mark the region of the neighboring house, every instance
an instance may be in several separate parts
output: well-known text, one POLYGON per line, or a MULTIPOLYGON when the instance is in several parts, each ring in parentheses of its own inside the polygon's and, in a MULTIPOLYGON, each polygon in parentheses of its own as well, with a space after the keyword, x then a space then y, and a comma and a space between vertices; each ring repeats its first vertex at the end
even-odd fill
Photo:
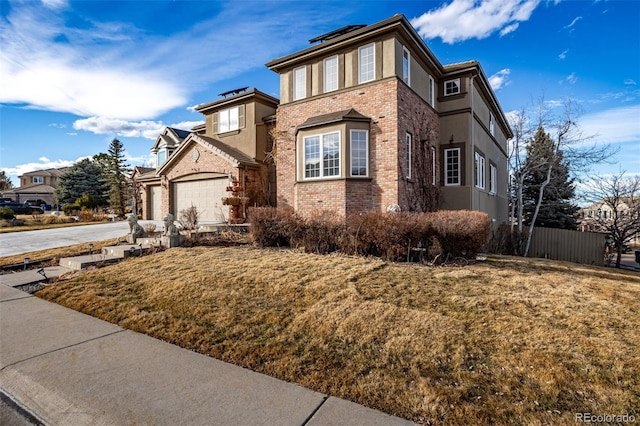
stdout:
MULTIPOLYGON (((615 213, 610 205, 601 201, 579 210, 577 214, 579 222, 578 229, 584 232, 588 231, 595 232, 604 232, 607 225, 613 224, 615 213)), ((629 199, 621 199, 617 209, 617 214, 621 215, 620 222, 621 226, 625 223, 630 224, 626 222, 631 208, 630 205, 633 201, 629 199)), ((640 228, 631 238, 629 243, 633 245, 640 245, 640 228)))
POLYGON ((280 75, 280 104, 276 114, 277 186, 277 206, 289 205, 305 215, 319 209, 330 209, 343 216, 364 211, 383 211, 398 204, 403 211, 422 211, 436 208, 486 211, 494 222, 505 223, 508 215, 507 186, 507 140, 512 133, 494 93, 479 63, 473 61, 443 66, 429 49, 404 16, 397 15, 370 26, 358 25, 343 28, 312 40, 311 47, 271 61, 266 66, 280 75), (439 203, 435 198, 439 188, 439 203))
POLYGON ((156 156, 156 168, 152 170, 134 170, 134 179, 141 187, 142 215, 144 219, 158 220, 168 213, 172 213, 177 220, 180 216, 180 212, 192 206, 197 207, 201 222, 217 222, 229 220, 230 207, 221 200, 231 195, 228 189, 235 184, 241 188, 239 195, 246 197, 246 206, 269 204, 270 198, 275 198, 275 178, 270 178, 270 168, 264 159, 270 149, 269 136, 278 100, 255 89, 249 90, 245 88, 221 94, 224 98, 197 106, 196 110, 204 115, 205 123, 189 131, 167 128, 157 139, 151 150, 156 156))
POLYGON ((69 170, 68 166, 63 168, 54 168, 29 172, 19 176, 20 187, 2 191, 2 196, 10 198, 17 202, 24 203, 30 200, 43 200, 46 204, 51 205, 55 204, 55 192, 57 188, 59 177, 69 170))

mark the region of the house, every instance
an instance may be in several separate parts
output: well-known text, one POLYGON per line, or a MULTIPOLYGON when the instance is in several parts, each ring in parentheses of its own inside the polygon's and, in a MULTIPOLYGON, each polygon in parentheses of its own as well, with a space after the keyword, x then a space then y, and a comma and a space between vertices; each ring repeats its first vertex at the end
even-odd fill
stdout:
POLYGON ((508 218, 507 175, 507 139, 513 135, 495 95, 479 63, 475 61, 446 65, 440 63, 403 15, 397 15, 375 24, 348 26, 312 39, 310 47, 269 62, 265 65, 280 76, 280 100, 256 90, 240 89, 221 94, 221 99, 195 107, 205 118, 205 123, 188 131, 166 128, 152 147, 157 163, 156 169, 135 174, 136 181, 142 186, 143 219, 161 219, 168 211, 178 218, 181 211, 193 205, 198 209, 202 221, 241 220, 245 213, 231 206, 229 196, 236 194, 243 200, 242 207, 267 204, 292 207, 303 215, 322 209, 332 210, 343 217, 363 211, 461 209, 485 211, 497 223, 506 223, 508 218), (273 145, 277 166, 264 162, 273 145))
POLYGON ((371 25, 355 25, 342 28, 311 40, 311 47, 271 61, 265 65, 280 76, 280 101, 276 116, 277 179, 277 206, 288 205, 305 215, 319 209, 330 209, 343 216, 364 211, 383 211, 399 207, 404 211, 424 211, 438 208, 486 211, 495 223, 507 222, 507 139, 513 135, 495 95, 479 63, 474 61, 448 65, 441 64, 402 14, 371 25))
POLYGON ((160 220, 169 212, 178 220, 181 212, 193 206, 197 208, 201 222, 243 221, 247 206, 268 204, 270 199, 275 199, 275 176, 272 168, 264 160, 272 147, 269 141, 272 124, 278 103, 277 99, 255 89, 242 88, 221 94, 221 99, 197 106, 196 110, 204 115, 204 123, 188 131, 167 127, 158 137, 151 150, 156 157, 156 168, 151 170, 136 170, 133 177, 140 190, 143 219, 160 220), (241 205, 231 201, 238 200, 241 205))
POLYGON ((636 225, 638 222, 638 200, 630 197, 622 197, 615 203, 616 209, 612 208, 611 202, 600 201, 578 210, 577 214, 579 221, 578 230, 585 232, 605 232, 616 221, 618 221, 618 228, 624 229, 638 230, 630 236, 629 243, 635 246, 640 245, 640 228, 636 225))
POLYGON ((68 166, 61 168, 53 168, 29 172, 19 176, 20 187, 2 191, 2 196, 10 198, 17 202, 24 203, 30 200, 42 200, 45 204, 50 205, 55 204, 55 193, 58 183, 58 178, 69 170, 68 166))

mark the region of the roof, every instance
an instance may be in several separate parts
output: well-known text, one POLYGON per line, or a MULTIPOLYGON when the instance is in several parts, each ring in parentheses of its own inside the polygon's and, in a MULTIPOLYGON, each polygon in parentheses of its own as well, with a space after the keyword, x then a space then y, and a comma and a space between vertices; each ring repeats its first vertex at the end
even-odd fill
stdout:
POLYGON ((3 194, 54 194, 56 190, 55 188, 49 185, 45 184, 33 184, 35 185, 23 186, 16 188, 7 189, 2 191, 3 194))
POLYGON ((354 108, 311 117, 297 127, 297 131, 302 129, 344 121, 371 121, 371 118, 363 115, 356 111, 354 108))
POLYGON ((203 114, 214 109, 218 109, 231 104, 239 103, 239 101, 245 101, 254 98, 258 98, 275 105, 279 105, 279 99, 266 94, 254 88, 253 89, 214 101, 198 105, 193 109, 203 114))
POLYGON ((33 175, 39 175, 56 176, 60 176, 65 173, 71 168, 69 167, 63 167, 61 168, 53 168, 31 171, 32 172, 27 172, 20 176, 20 177, 24 176, 33 175))

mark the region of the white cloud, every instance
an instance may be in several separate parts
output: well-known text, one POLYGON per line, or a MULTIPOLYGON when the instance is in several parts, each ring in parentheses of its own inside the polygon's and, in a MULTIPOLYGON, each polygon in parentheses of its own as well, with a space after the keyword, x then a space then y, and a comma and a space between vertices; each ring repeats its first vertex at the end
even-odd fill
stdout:
POLYGON ((581 117, 579 123, 582 131, 585 136, 594 136, 597 142, 609 144, 634 144, 638 145, 638 152, 640 152, 640 104, 624 107, 611 109, 585 115, 581 117))
POLYGON ((574 84, 576 83, 578 79, 574 72, 565 78, 565 81, 569 83, 570 84, 574 84))
POLYGON ((436 9, 433 9, 410 21, 424 39, 441 38, 443 42, 451 44, 473 38, 482 39, 487 37, 497 31, 502 36, 516 30, 521 22, 527 21, 541 0, 454 0, 436 9))
POLYGON ((493 90, 496 91, 510 83, 510 81, 508 78, 510 73, 510 69, 506 68, 508 69, 503 69, 499 71, 493 75, 488 78, 490 84, 493 90))
POLYGON ((62 9, 67 7, 68 5, 68 1, 66 0, 42 0, 43 5, 48 8, 51 9, 62 9))
POLYGON ((626 85, 636 85, 636 84, 635 80, 631 79, 625 79, 623 84, 626 85))
POLYGON ((563 60, 566 59, 567 55, 569 51, 570 50, 566 50, 564 51, 558 55, 559 59, 563 60))
POLYGON ((579 17, 574 18, 572 22, 564 28, 573 28, 577 23, 579 21, 582 19, 582 16, 577 16, 579 17))
MULTIPOLYGON (((291 37, 292 32, 305 33, 331 20, 329 16, 312 23, 294 17, 294 11, 278 10, 267 4, 255 4, 250 10, 241 2, 222 7, 218 14, 211 15, 180 31, 161 35, 138 28, 129 23, 100 21, 89 16, 80 15, 67 5, 64 1, 48 0, 48 8, 34 2, 22 2, 9 8, 9 14, 3 17, 0 43, 0 103, 18 105, 27 108, 70 113, 82 117, 109 117, 124 120, 149 120, 187 103, 191 94, 214 82, 221 81, 252 69, 264 67, 265 62, 296 47, 301 37, 291 37)), ((310 4, 301 7, 318 9, 322 6, 310 4)))
MULTIPOLYGON (((167 125, 161 121, 131 121, 102 117, 90 117, 85 119, 76 120, 73 125, 74 129, 88 131, 97 134, 115 134, 125 137, 139 137, 155 140, 167 125)), ((188 130, 197 125, 202 124, 202 121, 184 121, 182 122, 168 125, 179 129, 188 130)))
POLYGON ((51 160, 46 157, 40 157, 37 162, 33 162, 24 164, 20 164, 13 167, 5 168, 1 169, 9 176, 17 177, 29 172, 53 168, 70 167, 76 162, 82 159, 81 157, 74 161, 57 159, 59 160, 51 160))

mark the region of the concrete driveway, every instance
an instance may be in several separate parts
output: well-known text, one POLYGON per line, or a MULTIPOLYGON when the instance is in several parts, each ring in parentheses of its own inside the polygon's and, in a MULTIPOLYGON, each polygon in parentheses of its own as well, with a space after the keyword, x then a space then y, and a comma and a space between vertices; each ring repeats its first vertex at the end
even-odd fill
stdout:
MULTIPOLYGON (((0 234, 0 257, 32 252, 34 251, 97 241, 120 237, 123 237, 129 233, 129 226, 127 221, 113 222, 87 225, 31 231, 17 232, 0 234)), ((146 223, 154 223, 162 228, 162 221, 140 221, 139 223, 144 227, 146 223)))

